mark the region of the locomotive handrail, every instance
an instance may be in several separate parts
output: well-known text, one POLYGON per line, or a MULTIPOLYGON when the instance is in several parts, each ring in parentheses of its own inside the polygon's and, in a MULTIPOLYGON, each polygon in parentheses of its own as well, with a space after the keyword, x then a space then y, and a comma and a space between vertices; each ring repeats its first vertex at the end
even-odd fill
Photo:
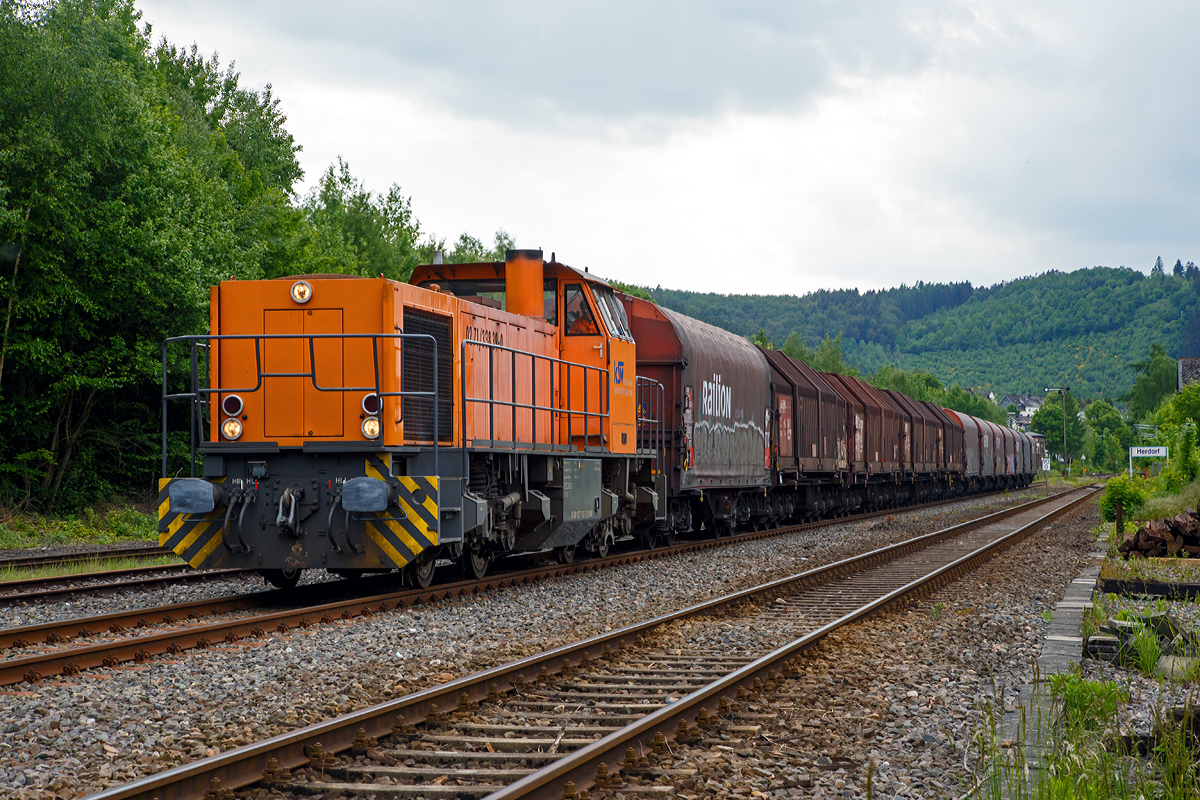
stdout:
POLYGON ((665 388, 663 384, 651 378, 637 376, 635 383, 635 394, 637 429, 637 450, 653 449, 655 453, 655 474, 662 474, 665 443, 665 423, 664 408, 665 388), (651 446, 643 447, 644 443, 651 446))
POLYGON ((584 420, 584 451, 590 446, 590 420, 609 418, 611 410, 608 389, 608 372, 606 368, 572 362, 555 357, 518 349, 494 343, 463 339, 460 345, 460 380, 462 388, 461 421, 463 452, 464 488, 469 484, 469 465, 467 447, 467 408, 470 403, 487 404, 489 408, 489 443, 495 447, 495 406, 511 408, 512 440, 508 442, 514 450, 518 448, 516 426, 518 409, 529 411, 531 422, 531 449, 536 449, 537 419, 538 412, 546 412, 550 418, 550 447, 558 445, 558 422, 566 415, 569 441, 572 437, 574 416, 582 416, 584 420), (553 401, 555 382, 555 367, 566 367, 566 406, 544 406, 537 403, 537 364, 541 360, 550 366, 550 395, 553 401), (486 349, 488 353, 488 397, 467 397, 467 347, 486 349), (511 379, 510 384, 510 398, 506 400, 495 398, 495 352, 509 353, 511 379), (530 358, 531 386, 531 403, 517 402, 516 361, 518 356, 530 358), (587 376, 590 371, 602 375, 601 406, 603 410, 593 411, 588 408, 588 385, 587 376), (584 407, 582 411, 574 409, 571 403, 571 368, 578 368, 583 371, 584 407))
POLYGON ((431 397, 433 405, 433 423, 434 473, 440 475, 439 396, 437 369, 437 341, 431 334, 387 333, 273 334, 200 334, 170 337, 162 342, 162 477, 168 477, 168 401, 183 399, 190 400, 189 419, 190 436, 189 457, 190 476, 195 477, 196 425, 198 406, 211 404, 210 395, 251 394, 261 390, 265 378, 308 378, 316 390, 324 392, 372 392, 381 399, 387 397, 431 397), (431 391, 381 391, 378 340, 383 338, 395 340, 427 340, 432 344, 433 374, 433 387, 431 391), (375 385, 358 387, 322 387, 317 381, 315 339, 371 339, 375 385), (256 373, 256 384, 252 387, 201 387, 198 350, 204 350, 209 359, 213 341, 254 341, 256 373), (308 340, 310 369, 306 372, 263 372, 262 340, 308 340), (169 378, 168 355, 170 344, 190 343, 191 391, 171 393, 168 387, 169 378))

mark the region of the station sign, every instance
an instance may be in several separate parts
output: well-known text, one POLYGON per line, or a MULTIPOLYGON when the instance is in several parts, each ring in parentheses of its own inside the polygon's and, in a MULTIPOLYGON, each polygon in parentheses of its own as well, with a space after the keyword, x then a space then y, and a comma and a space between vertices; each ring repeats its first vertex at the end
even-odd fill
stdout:
POLYGON ((1165 446, 1144 446, 1142 447, 1130 447, 1130 456, 1133 458, 1140 458, 1144 457, 1155 458, 1169 458, 1169 448, 1165 446))

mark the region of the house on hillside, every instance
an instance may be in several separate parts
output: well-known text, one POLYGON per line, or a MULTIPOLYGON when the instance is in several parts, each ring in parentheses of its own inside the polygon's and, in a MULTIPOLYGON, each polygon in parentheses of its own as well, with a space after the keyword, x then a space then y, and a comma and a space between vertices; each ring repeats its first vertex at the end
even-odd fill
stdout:
POLYGON ((1186 386, 1196 382, 1200 380, 1200 357, 1181 357, 1177 359, 1177 391, 1182 390, 1186 386))
POLYGON ((1004 396, 999 402, 1000 407, 1007 409, 1011 404, 1018 409, 1013 426, 1022 431, 1027 431, 1032 420, 1033 415, 1043 403, 1044 398, 1030 395, 1009 394, 1004 396))

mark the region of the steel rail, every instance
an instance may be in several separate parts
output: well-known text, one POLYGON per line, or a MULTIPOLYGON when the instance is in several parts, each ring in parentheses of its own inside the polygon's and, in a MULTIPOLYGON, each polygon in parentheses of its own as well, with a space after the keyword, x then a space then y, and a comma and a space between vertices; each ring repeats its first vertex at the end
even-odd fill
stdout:
MULTIPOLYGON (((636 643, 652 630, 676 620, 720 611, 752 600, 792 592, 815 583, 824 583, 1060 499, 1080 489, 1072 489, 931 533, 718 598, 578 642, 475 673, 409 695, 298 729, 96 793, 87 800, 199 800, 212 791, 235 789, 310 763, 311 758, 355 748, 361 753, 370 739, 403 732, 405 727, 438 718, 444 712, 470 708, 475 703, 572 668, 592 658, 607 658, 616 649, 636 643)), ((923 589, 929 591, 951 578, 958 566, 991 553, 994 542, 893 593, 729 675, 720 686, 751 685, 774 664, 807 647, 830 631, 923 589)), ((582 788, 593 777, 579 758, 590 764, 606 761, 624 744, 612 745, 620 731, 598 740, 616 748, 602 752, 594 747, 562 767, 540 771, 506 789, 559 798, 569 779, 582 788)), ((671 712, 675 718, 713 696, 708 686, 651 715, 654 732, 670 726, 665 714, 671 712)), ((1027 533, 1092 496, 1091 492, 1018 529, 1027 533)), ((1014 533, 1001 540, 1011 543, 1014 533)))
MULTIPOLYGON (((35 683, 54 675, 72 676, 83 670, 104 666, 112 667, 128 661, 141 662, 154 656, 269 635, 269 631, 285 632, 295 627, 349 618, 541 580, 761 539, 896 513, 896 508, 720 538, 696 540, 651 550, 638 550, 562 565, 543 566, 458 582, 319 603, 271 613, 196 625, 36 654, 0 661, 0 686, 26 682, 35 683)), ((53 645, 75 638, 86 638, 106 630, 112 633, 144 629, 161 624, 173 625, 181 620, 198 621, 201 617, 271 605, 282 605, 297 595, 280 590, 236 595, 9 628, 0 630, 0 648, 19 649, 43 643, 53 645)), ((959 498, 904 508, 910 510, 958 502, 959 498)), ((348 588, 332 582, 318 585, 325 592, 348 588)), ((986 517, 962 523, 965 526, 985 524, 986 517)), ((1023 507, 1017 506, 996 513, 1004 515, 1023 507)))

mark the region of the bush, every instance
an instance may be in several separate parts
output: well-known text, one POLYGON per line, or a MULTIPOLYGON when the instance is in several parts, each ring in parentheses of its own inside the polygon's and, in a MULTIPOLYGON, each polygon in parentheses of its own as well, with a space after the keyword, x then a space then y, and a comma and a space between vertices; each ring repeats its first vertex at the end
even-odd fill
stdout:
POLYGON ((1109 480, 1106 490, 1100 501, 1100 508, 1103 520, 1111 522, 1116 520, 1116 510, 1119 503, 1123 507, 1125 519, 1129 518, 1147 502, 1148 493, 1143 480, 1139 478, 1130 478, 1124 475, 1118 475, 1109 480))
POLYGON ((1196 451, 1196 429, 1194 425, 1188 424, 1184 428, 1179 447, 1179 456, 1177 460, 1179 468, 1185 483, 1190 483, 1195 481, 1200 470, 1200 462, 1197 458, 1196 451))

